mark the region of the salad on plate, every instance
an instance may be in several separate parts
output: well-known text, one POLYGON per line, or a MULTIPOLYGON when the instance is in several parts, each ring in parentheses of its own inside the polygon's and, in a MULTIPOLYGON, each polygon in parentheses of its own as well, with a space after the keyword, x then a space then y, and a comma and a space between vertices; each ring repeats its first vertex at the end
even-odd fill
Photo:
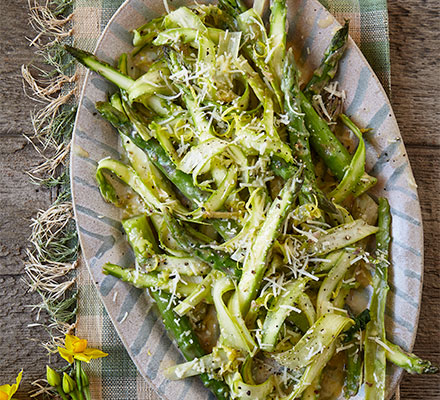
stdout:
POLYGON ((412 373, 435 373, 437 369, 388 340, 385 329, 385 308, 390 264, 391 216, 388 201, 368 193, 378 180, 365 171, 366 148, 362 129, 343 113, 345 95, 334 78, 348 39, 348 21, 335 34, 310 80, 304 82, 291 48, 287 47, 286 0, 273 0, 268 21, 264 20, 265 1, 257 0, 250 9, 238 0, 220 0, 218 5, 200 4, 176 9, 145 23, 133 32, 133 52, 120 55, 116 68, 73 46, 66 48, 78 61, 119 87, 107 100, 96 104, 97 111, 118 131, 124 151, 120 160, 105 158, 98 163, 96 177, 103 199, 123 209, 122 225, 137 262, 129 269, 108 262, 102 271, 149 292, 156 303, 168 331, 188 362, 170 367, 163 372, 172 381, 198 375, 218 399, 306 399, 349 398, 361 392, 366 400, 386 398, 386 362, 394 363, 412 373), (350 153, 338 133, 348 131, 355 149, 350 153), (368 308, 359 308, 358 296, 370 298, 368 308))

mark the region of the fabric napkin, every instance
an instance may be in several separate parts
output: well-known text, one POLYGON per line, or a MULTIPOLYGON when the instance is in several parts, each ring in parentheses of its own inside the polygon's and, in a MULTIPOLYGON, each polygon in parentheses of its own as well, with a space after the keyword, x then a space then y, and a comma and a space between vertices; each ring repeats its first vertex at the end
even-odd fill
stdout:
MULTIPOLYGON (((128 355, 105 310, 90 278, 84 261, 80 260, 78 281, 79 293, 78 313, 76 334, 89 340, 90 346, 102 348, 110 356, 95 361, 87 367, 91 383, 92 398, 96 400, 155 400, 159 398, 139 373, 128 355)), ((388 94, 390 93, 390 61, 387 5, 386 0, 319 0, 336 18, 342 24, 346 18, 350 20, 350 33, 371 65, 388 94)), ((93 51, 101 33, 114 13, 122 3, 122 0, 75 0, 73 18, 73 39, 74 45, 86 50, 93 51)), ((82 85, 83 68, 79 73, 78 85, 82 85)))

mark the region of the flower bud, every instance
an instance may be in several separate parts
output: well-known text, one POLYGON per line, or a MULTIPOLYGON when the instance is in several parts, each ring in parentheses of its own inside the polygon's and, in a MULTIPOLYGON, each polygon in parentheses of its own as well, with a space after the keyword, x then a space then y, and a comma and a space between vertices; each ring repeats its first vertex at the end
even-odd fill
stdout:
POLYGON ((76 387, 76 383, 75 382, 68 374, 64 372, 63 378, 62 385, 63 390, 66 394, 74 391, 76 387))
POLYGON ((54 387, 58 387, 61 383, 61 379, 59 374, 54 370, 47 365, 46 368, 46 378, 50 386, 54 387))
POLYGON ((85 371, 81 368, 81 382, 84 387, 90 386, 89 385, 89 379, 85 371))

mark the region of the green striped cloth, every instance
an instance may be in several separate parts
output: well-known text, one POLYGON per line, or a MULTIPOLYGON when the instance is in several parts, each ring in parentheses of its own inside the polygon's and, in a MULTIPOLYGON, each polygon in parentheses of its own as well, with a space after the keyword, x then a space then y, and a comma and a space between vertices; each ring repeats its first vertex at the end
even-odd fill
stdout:
MULTIPOLYGON (((87 366, 91 384, 92 399, 97 400, 103 399, 108 400, 156 400, 158 397, 136 370, 101 303, 98 293, 90 279, 85 263, 81 262, 78 279, 79 293, 79 309, 78 314, 77 335, 88 339, 91 346, 101 348, 110 355, 104 359, 96 360, 87 366)), ((386 0, 319 0, 342 24, 345 19, 350 19, 350 34, 360 48, 381 81, 388 94, 390 90, 390 62, 387 7, 386 0)), ((76 0, 74 9, 73 22, 73 41, 76 46, 89 50, 93 50, 101 33, 114 13, 123 1, 119 0, 76 0)), ((79 73, 80 79, 77 85, 81 85, 84 74, 83 68, 79 73)))

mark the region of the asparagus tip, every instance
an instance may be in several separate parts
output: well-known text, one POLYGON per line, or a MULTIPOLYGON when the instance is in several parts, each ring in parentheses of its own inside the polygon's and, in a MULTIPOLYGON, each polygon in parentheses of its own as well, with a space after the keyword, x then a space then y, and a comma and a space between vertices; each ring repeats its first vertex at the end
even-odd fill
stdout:
POLYGON ((65 50, 76 59, 80 62, 83 63, 83 60, 85 56, 91 56, 91 53, 89 53, 83 50, 81 50, 72 46, 65 44, 64 47, 65 50))
POLYGON ((110 263, 106 263, 102 268, 102 272, 106 275, 112 275, 118 277, 120 276, 116 273, 121 269, 120 267, 110 263))
POLYGON ((433 365, 429 362, 426 362, 426 364, 423 369, 423 373, 426 374, 435 374, 439 372, 439 367, 435 365, 433 365))

